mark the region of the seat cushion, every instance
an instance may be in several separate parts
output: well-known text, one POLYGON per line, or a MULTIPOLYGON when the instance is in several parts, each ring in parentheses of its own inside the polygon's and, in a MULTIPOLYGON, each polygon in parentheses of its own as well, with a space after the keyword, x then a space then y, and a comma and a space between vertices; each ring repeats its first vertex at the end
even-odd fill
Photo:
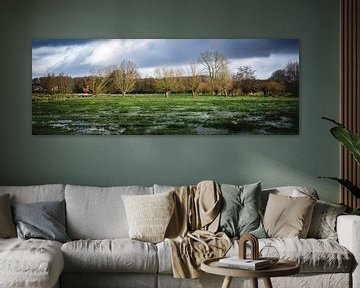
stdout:
POLYGON ((161 274, 172 274, 171 252, 171 248, 169 242, 170 241, 163 241, 161 242, 156 244, 158 253, 157 252, 159 266, 158 271, 161 274))
MULTIPOLYGON (((297 263, 301 266, 301 273, 321 273, 334 272, 338 273, 343 272, 350 272, 355 262, 352 254, 343 246, 342 246, 336 241, 328 239, 315 239, 309 238, 305 239, 293 238, 269 238, 265 239, 259 239, 259 251, 266 245, 275 247, 278 252, 281 259, 285 259, 293 261, 297 263)), ((236 241, 228 253, 228 256, 233 256, 237 254, 238 248, 237 242, 236 241)))
MULTIPOLYGON (((301 265, 301 273, 325 273, 329 272, 338 273, 342 272, 346 273, 350 272, 355 262, 351 253, 337 242, 329 239, 308 239, 288 238, 284 239, 276 238, 268 238, 266 239, 259 239, 259 246, 260 250, 266 245, 270 245, 275 247, 279 253, 281 259, 285 259, 293 261, 301 265)), ((166 241, 157 244, 159 264, 159 273, 164 274, 172 273, 171 256, 171 249, 166 241)), ((238 255, 238 243, 236 240, 227 254, 227 256, 233 256, 238 255)))
POLYGON ((61 249, 63 253, 65 262, 65 272, 121 272, 144 273, 156 273, 158 268, 157 261, 157 253, 155 244, 124 238, 120 239, 88 240, 84 240, 72 241, 64 244, 61 249))
POLYGON ((157 274, 153 274, 145 273, 142 274, 138 273, 98 273, 93 272, 89 273, 63 273, 61 276, 61 288, 158 288, 157 281, 157 274))
POLYGON ((36 239, 24 240, 16 238, 9 239, 0 239, 0 287, 25 287, 29 288, 33 287, 42 288, 42 287, 46 288, 54 286, 63 270, 64 264, 64 260, 61 251, 61 243, 54 241, 36 239))

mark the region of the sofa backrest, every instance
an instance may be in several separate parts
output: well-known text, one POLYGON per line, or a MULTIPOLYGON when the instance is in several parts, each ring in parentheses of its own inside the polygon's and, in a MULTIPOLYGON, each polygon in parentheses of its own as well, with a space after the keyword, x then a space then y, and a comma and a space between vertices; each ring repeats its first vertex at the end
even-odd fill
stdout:
POLYGON ((47 201, 59 201, 64 200, 65 196, 65 185, 61 184, 48 184, 44 185, 24 186, 0 186, 0 195, 10 194, 11 198, 11 204, 23 203, 27 203, 47 201))
POLYGON ((123 195, 136 195, 153 194, 153 187, 133 186, 102 187, 66 185, 65 190, 66 209, 67 221, 67 232, 70 238, 74 239, 105 239, 128 238, 128 227, 125 209, 122 198, 123 195))
POLYGON ((177 187, 176 186, 172 186, 162 185, 154 184, 153 188, 154 190, 154 194, 165 193, 173 190, 177 187))
MULTIPOLYGON (((270 193, 278 195, 295 197, 299 197, 310 196, 316 198, 314 199, 319 199, 319 197, 315 189, 309 187, 301 186, 285 186, 281 187, 278 187, 262 189, 261 196, 261 208, 264 210, 266 206, 269 196, 270 193)), ((154 194, 167 192, 175 189, 176 187, 174 186, 170 186, 154 184, 154 194)))
MULTIPOLYGON (((155 194, 173 190, 175 186, 155 185, 152 187, 134 186, 99 187, 56 184, 49 184, 45 185, 23 186, 0 186, 0 195, 6 194, 10 194, 12 204, 37 202, 46 201, 60 201, 65 199, 66 203, 67 231, 70 238, 74 239, 103 239, 128 238, 128 227, 125 208, 122 199, 122 195, 138 195, 155 194)), ((262 209, 265 210, 266 204, 270 193, 281 195, 296 197, 302 197, 308 195, 313 197, 319 199, 317 192, 314 189, 300 186, 287 186, 267 189, 263 189, 261 196, 262 209)))

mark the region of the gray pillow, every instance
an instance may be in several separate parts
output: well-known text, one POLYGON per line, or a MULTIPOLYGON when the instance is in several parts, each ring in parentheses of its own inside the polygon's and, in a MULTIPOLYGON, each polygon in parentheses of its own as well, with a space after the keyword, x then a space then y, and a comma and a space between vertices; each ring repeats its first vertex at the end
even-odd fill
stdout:
POLYGON ((261 182, 240 186, 224 184, 221 185, 222 198, 222 207, 220 217, 219 231, 225 232, 230 237, 239 237, 244 234, 252 234, 258 238, 266 238, 266 234, 262 224, 260 213, 261 182))
POLYGON ((336 221, 337 217, 345 212, 347 208, 346 206, 333 203, 326 202, 324 201, 318 200, 315 205, 312 217, 310 228, 308 234, 308 238, 323 239, 328 239, 337 240, 336 221))
POLYGON ((24 239, 36 238, 59 241, 64 243, 70 240, 65 231, 65 201, 50 201, 48 202, 36 202, 28 204, 17 204, 13 206, 13 214, 17 229, 18 237, 24 239))
POLYGON ((12 216, 11 211, 10 197, 8 193, 4 195, 0 196, 0 238, 11 238, 16 237, 16 231, 12 216))

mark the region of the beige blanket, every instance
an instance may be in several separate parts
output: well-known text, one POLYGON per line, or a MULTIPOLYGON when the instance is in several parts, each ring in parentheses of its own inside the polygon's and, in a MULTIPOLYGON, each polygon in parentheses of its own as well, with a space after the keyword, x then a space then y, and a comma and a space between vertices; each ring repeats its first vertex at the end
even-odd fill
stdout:
POLYGON ((183 186, 175 189, 175 210, 172 218, 168 226, 165 236, 170 244, 172 252, 172 263, 173 273, 175 278, 196 278, 202 275, 200 268, 201 262, 205 259, 224 256, 230 247, 231 243, 230 239, 222 232, 215 234, 218 228, 220 216, 221 202, 221 191, 219 185, 212 181, 202 181, 196 186, 183 186))

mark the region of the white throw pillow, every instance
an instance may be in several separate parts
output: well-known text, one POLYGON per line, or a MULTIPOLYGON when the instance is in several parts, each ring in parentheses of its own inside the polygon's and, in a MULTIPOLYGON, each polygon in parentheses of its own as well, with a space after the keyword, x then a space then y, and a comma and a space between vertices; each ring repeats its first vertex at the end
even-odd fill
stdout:
POLYGON ((164 238, 165 233, 173 213, 175 205, 175 202, 173 196, 174 191, 151 195, 126 195, 122 196, 126 212, 129 229, 129 238, 154 243, 161 242, 164 238))

